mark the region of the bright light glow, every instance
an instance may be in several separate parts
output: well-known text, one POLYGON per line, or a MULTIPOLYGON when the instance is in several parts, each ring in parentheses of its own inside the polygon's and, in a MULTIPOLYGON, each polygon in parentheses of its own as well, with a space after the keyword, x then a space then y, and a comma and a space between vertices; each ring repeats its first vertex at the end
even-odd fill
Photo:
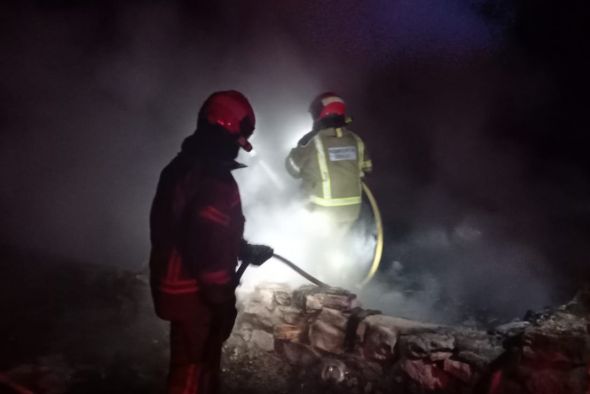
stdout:
POLYGON ((347 261, 347 256, 343 250, 339 249, 335 250, 332 250, 330 254, 327 256, 327 260, 328 266, 331 269, 337 269, 335 270, 341 269, 341 268, 347 261))
MULTIPOLYGON (((351 284, 361 282, 357 279, 367 272, 372 260, 374 242, 373 237, 365 234, 344 236, 342 229, 324 213, 310 211, 304 197, 299 189, 300 180, 291 178, 285 168, 285 160, 288 153, 311 128, 311 122, 308 112, 286 119, 279 135, 286 136, 273 145, 271 137, 277 137, 276 132, 267 132, 268 138, 262 138, 266 130, 256 130, 261 134, 254 144, 256 151, 254 155, 242 153, 238 160, 247 164, 249 168, 234 172, 240 187, 246 220, 245 237, 249 242, 266 244, 274 248, 276 252, 326 283, 345 287, 351 284)), ((242 279, 242 291, 248 291, 261 282, 272 282, 287 283, 295 287, 308 282, 278 260, 272 259, 260 267, 249 267, 242 279)))
MULTIPOLYGON (((342 233, 326 215, 310 212, 301 202, 292 201, 281 206, 268 207, 249 207, 247 214, 248 219, 245 237, 251 242, 264 243, 273 247, 275 251, 326 283, 337 286, 351 286, 359 282, 370 266, 374 243, 372 239, 359 236, 338 236, 342 233)), ((248 269, 242 280, 244 289, 250 289, 260 282, 274 282, 287 283, 295 286, 307 283, 304 279, 277 260, 273 259, 262 266, 248 269)))
POLYGON ((287 151, 296 146, 298 141, 306 134, 312 129, 313 123, 308 113, 303 113, 303 114, 295 116, 286 124, 285 133, 285 145, 283 146, 285 149, 287 151))

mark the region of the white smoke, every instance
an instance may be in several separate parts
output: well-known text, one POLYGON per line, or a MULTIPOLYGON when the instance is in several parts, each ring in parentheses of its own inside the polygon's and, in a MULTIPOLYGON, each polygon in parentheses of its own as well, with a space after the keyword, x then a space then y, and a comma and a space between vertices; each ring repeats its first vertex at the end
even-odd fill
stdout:
MULTIPOLYGON (((258 118, 254 142, 257 156, 243 158, 251 168, 235 172, 241 187, 247 220, 246 237, 252 242, 265 243, 330 284, 338 284, 340 277, 321 271, 336 254, 371 256, 371 237, 357 237, 345 247, 329 245, 298 198, 298 183, 286 174, 283 161, 290 148, 312 127, 306 108, 317 93, 334 89, 344 96, 357 121, 352 128, 365 138, 375 164, 375 173, 369 179, 383 212, 386 229, 386 266, 397 260, 390 272, 381 272, 363 294, 366 306, 419 317, 449 318, 441 300, 447 293, 482 305, 505 306, 509 312, 546 302, 548 283, 556 279, 534 251, 518 252, 533 244, 540 252, 551 239, 564 254, 575 248, 584 257, 586 237, 573 225, 565 232, 550 221, 552 213, 585 198, 576 181, 565 181, 568 171, 560 170, 543 186, 526 177, 536 168, 521 145, 484 136, 489 128, 504 127, 496 103, 507 103, 506 112, 515 111, 514 117, 529 121, 529 113, 511 104, 517 98, 531 108, 549 96, 538 73, 516 74, 504 69, 490 51, 501 42, 491 36, 491 23, 476 11, 471 1, 431 2, 345 1, 323 13, 314 1, 260 2, 244 4, 185 2, 134 2, 130 4, 103 2, 44 10, 36 2, 23 0, 4 20, 3 55, 0 96, 8 105, 1 117, 0 153, 2 242, 82 261, 139 268, 146 260, 149 248, 147 218, 159 171, 176 153, 183 138, 193 132, 199 104, 214 90, 241 89, 252 102, 258 118), (473 209, 490 210, 504 221, 500 239, 473 226, 455 229, 457 219, 473 209), (502 290, 491 292, 489 282, 502 290)), ((264 280, 304 281, 277 261, 247 271, 245 286, 264 280)))
POLYGON ((389 314, 420 320, 427 320, 442 323, 465 323, 490 326, 522 317, 528 309, 537 310, 551 304, 552 296, 551 271, 544 257, 527 245, 493 233, 499 229, 499 223, 486 223, 478 217, 468 217, 452 228, 443 228, 439 226, 430 226, 418 229, 415 234, 403 242, 390 245, 395 250, 396 260, 386 265, 390 268, 380 274, 378 280, 362 290, 361 299, 365 305, 389 314))
MULTIPOLYGON (((284 163, 289 151, 311 127, 311 120, 303 105, 300 113, 280 121, 286 127, 279 133, 274 133, 275 140, 280 135, 280 143, 275 147, 261 136, 252 140, 255 147, 254 154, 242 154, 239 159, 250 167, 234 172, 240 186, 246 219, 245 238, 252 243, 263 243, 272 246, 276 253, 288 259, 306 271, 331 285, 351 286, 359 282, 371 261, 374 247, 373 236, 370 232, 355 231, 343 236, 341 229, 326 216, 308 209, 305 197, 299 190, 300 180, 291 178, 286 171, 284 163)), ((248 289, 264 281, 283 282, 294 286, 306 283, 306 280, 275 258, 258 268, 249 268, 243 278, 242 283, 243 288, 248 289)), ((257 133, 264 136, 267 131, 263 125, 257 133)))

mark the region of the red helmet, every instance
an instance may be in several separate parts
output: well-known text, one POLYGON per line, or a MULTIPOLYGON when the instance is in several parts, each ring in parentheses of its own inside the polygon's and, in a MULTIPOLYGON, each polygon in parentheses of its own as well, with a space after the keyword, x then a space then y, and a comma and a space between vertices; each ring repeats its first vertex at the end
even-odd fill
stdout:
POLYGON ((325 118, 332 116, 340 116, 344 117, 346 112, 346 107, 343 99, 339 96, 332 92, 326 92, 315 98, 310 107, 310 112, 314 121, 316 122, 325 118))
POLYGON ((243 149, 249 152, 253 148, 247 140, 253 133, 255 126, 255 117, 254 112, 247 98, 240 92, 233 90, 216 92, 210 95, 201 108, 199 115, 199 122, 203 121, 211 125, 219 126, 230 134, 243 149))

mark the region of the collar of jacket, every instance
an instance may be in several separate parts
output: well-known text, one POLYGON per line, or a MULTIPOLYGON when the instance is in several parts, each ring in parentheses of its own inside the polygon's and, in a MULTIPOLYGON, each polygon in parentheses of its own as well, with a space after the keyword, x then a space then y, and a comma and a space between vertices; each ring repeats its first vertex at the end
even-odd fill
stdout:
POLYGON ((247 166, 232 159, 227 159, 219 158, 219 155, 215 152, 209 149, 198 141, 194 134, 186 137, 182 144, 180 155, 196 160, 202 161, 206 166, 211 168, 232 171, 238 169, 247 167, 247 166))
POLYGON ((335 131, 339 128, 343 130, 345 130, 344 126, 340 127, 325 127, 317 129, 313 129, 313 130, 309 132, 300 139, 298 143, 299 146, 304 146, 308 144, 316 135, 320 134, 324 136, 327 135, 337 135, 337 131, 335 131))

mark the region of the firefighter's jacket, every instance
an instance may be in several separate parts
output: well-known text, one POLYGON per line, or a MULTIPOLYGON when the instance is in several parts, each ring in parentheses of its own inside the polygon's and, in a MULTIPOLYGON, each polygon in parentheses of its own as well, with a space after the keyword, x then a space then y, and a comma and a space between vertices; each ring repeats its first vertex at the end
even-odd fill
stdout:
POLYGON ((193 147, 185 142, 183 149, 162 171, 150 215, 151 245, 150 268, 152 293, 157 315, 166 320, 182 320, 195 313, 203 303, 232 303, 236 284, 234 276, 244 227, 244 223, 238 187, 230 171, 241 166, 234 162, 221 162, 215 159, 203 149, 193 147))
POLYGON ((372 165, 362 140, 359 136, 344 127, 332 127, 313 131, 304 136, 291 151, 286 161, 287 170, 292 176, 302 179, 303 189, 313 204, 323 207, 360 207, 362 191, 361 178, 372 169, 372 165))

